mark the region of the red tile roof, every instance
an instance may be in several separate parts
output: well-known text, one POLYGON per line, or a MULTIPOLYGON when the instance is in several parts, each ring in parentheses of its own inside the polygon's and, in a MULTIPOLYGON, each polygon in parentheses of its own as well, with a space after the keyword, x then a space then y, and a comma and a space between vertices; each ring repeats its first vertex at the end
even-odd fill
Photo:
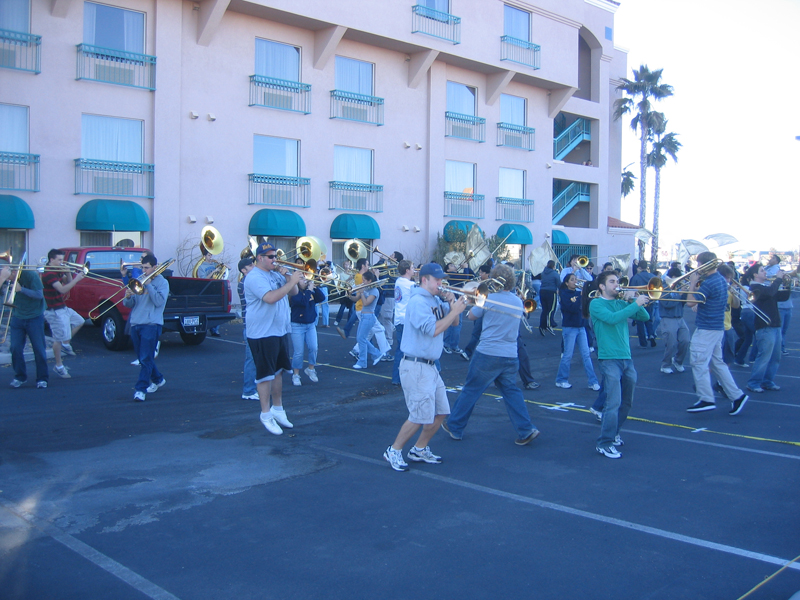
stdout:
POLYGON ((608 227, 626 228, 633 229, 639 229, 638 225, 633 224, 622 221, 613 217, 608 217, 608 227))

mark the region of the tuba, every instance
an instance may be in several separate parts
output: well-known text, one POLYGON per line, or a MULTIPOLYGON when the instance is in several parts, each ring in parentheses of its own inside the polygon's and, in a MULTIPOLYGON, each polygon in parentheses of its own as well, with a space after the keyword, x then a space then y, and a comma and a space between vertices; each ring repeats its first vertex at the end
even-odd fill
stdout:
MULTIPOLYGON (((204 262, 205 254, 218 255, 223 251, 224 244, 222 236, 217 229, 211 226, 205 226, 201 231, 201 240, 199 246, 201 250, 201 256, 192 269, 192 277, 197 278, 200 265, 204 262)), ((214 272, 214 276, 218 271, 227 270, 224 264, 221 270, 219 266, 221 263, 215 261, 218 267, 214 272)), ((220 279, 223 277, 213 276, 211 278, 220 279)))
POLYGON ((346 257, 355 263, 358 260, 363 258, 366 259, 368 255, 368 251, 366 245, 358 239, 353 238, 344 242, 343 249, 346 257))
POLYGON ((295 250, 296 250, 296 255, 302 258, 305 263, 311 260, 318 262, 322 256, 327 254, 327 249, 324 243, 318 238, 314 236, 306 236, 298 238, 295 250))

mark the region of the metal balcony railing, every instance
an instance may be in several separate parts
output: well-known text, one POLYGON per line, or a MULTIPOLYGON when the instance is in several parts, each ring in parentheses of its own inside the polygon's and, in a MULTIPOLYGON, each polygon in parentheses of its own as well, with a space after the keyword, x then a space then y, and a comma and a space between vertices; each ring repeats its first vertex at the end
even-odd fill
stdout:
POLYGON ((0 67, 30 72, 37 74, 41 72, 40 61, 41 36, 9 30, 0 29, 0 67))
POLYGON ((368 212, 383 212, 383 185, 364 184, 336 181, 330 181, 329 202, 329 209, 350 210, 368 212))
POLYGON ((446 191, 444 194, 444 216, 463 217, 468 217, 478 219, 484 218, 484 195, 455 192, 450 192, 446 191))
POLYGON ((330 119, 336 118, 372 124, 379 126, 384 125, 384 99, 377 97, 338 90, 331 90, 331 108, 330 119))
POLYGON ((438 11, 422 5, 416 5, 412 7, 412 33, 421 33, 457 44, 460 44, 460 30, 461 18, 445 12, 438 11))
POLYGON ((522 199, 503 197, 496 197, 496 220, 501 221, 508 221, 526 223, 530 223, 534 222, 534 201, 529 199, 522 199))
POLYGON ((249 197, 248 204, 278 205, 305 208, 309 207, 308 190, 311 179, 307 178, 256 174, 249 174, 249 197))
POLYGON ((154 198, 154 165, 149 164, 133 163, 87 159, 75 159, 75 194, 100 194, 110 196, 121 196, 154 198))
POLYGON ((485 127, 486 119, 464 114, 446 111, 445 115, 446 121, 446 125, 445 136, 474 141, 482 143, 485 142, 485 127))
POLYGON ((256 106, 298 112, 305 114, 311 114, 311 85, 302 83, 256 75, 250 75, 250 91, 249 106, 256 106))
POLYGON ((155 79, 156 57, 137 53, 106 48, 80 43, 77 47, 77 74, 76 79, 102 82, 155 91, 155 79))
POLYGON ((536 44, 522 40, 507 35, 501 36, 501 61, 506 60, 524 65, 532 68, 536 70, 540 68, 540 46, 536 44))
POLYGON ((582 141, 587 140, 591 140, 591 123, 586 119, 578 118, 560 134, 554 140, 554 146, 553 155, 555 159, 560 160, 568 154, 582 141))
POLYGON ((497 124, 497 146, 503 146, 522 149, 530 151, 535 151, 535 129, 533 128, 505 123, 501 122, 497 124))
POLYGON ((40 156, 32 154, 18 153, 0 152, 0 189, 39 192, 39 172, 40 156))
POLYGON ((564 267, 569 266, 568 263, 569 259, 572 255, 585 256, 589 257, 596 253, 592 252, 592 247, 588 245, 564 244, 559 244, 556 243, 552 244, 553 250, 561 263, 564 267))
POLYGON ((590 186, 586 183, 572 182, 569 186, 562 191, 553 199, 552 212, 554 225, 578 202, 586 202, 590 201, 590 186))

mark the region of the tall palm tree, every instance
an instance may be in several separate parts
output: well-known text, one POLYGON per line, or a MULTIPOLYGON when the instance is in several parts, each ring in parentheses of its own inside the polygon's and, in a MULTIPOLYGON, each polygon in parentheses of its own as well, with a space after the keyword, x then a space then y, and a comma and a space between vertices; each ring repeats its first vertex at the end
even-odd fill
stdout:
POLYGON ((623 197, 627 197, 635 188, 635 182, 636 176, 626 167, 621 176, 621 193, 623 197))
MULTIPOLYGON (((614 119, 617 120, 626 115, 635 113, 630 123, 631 128, 640 132, 640 227, 645 227, 646 213, 646 180, 647 158, 647 143, 650 138, 653 125, 658 125, 658 120, 651 108, 651 100, 659 100, 673 95, 673 87, 660 82, 663 69, 650 71, 647 65, 641 65, 638 70, 633 70, 634 80, 622 78, 623 83, 617 86, 617 90, 623 92, 626 96, 615 101, 614 106, 614 119)), ((639 258, 644 259, 644 245, 640 240, 639 245, 639 258)))
POLYGON ((654 131, 655 139, 652 143, 652 151, 647 155, 648 165, 653 167, 655 172, 654 207, 653 236, 651 250, 651 264, 657 265, 659 224, 661 169, 667 164, 669 157, 677 163, 677 153, 683 145, 677 139, 677 133, 664 133, 667 123, 667 119, 662 119, 662 124, 660 128, 654 131))

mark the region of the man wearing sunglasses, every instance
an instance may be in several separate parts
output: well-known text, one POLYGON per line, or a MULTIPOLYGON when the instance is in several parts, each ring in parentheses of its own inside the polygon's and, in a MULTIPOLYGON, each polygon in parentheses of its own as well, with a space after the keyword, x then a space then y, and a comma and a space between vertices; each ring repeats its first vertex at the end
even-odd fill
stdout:
POLYGON ((244 289, 247 308, 247 341, 251 350, 256 368, 256 385, 261 405, 261 422, 268 431, 279 436, 283 431, 281 427, 292 428, 292 424, 287 418, 282 402, 282 371, 291 372, 291 354, 289 350, 289 336, 291 332, 291 313, 287 296, 298 294, 298 281, 305 276, 301 270, 294 270, 288 278, 278 268, 276 247, 267 243, 262 243, 256 248, 255 266, 244 280, 244 289))

